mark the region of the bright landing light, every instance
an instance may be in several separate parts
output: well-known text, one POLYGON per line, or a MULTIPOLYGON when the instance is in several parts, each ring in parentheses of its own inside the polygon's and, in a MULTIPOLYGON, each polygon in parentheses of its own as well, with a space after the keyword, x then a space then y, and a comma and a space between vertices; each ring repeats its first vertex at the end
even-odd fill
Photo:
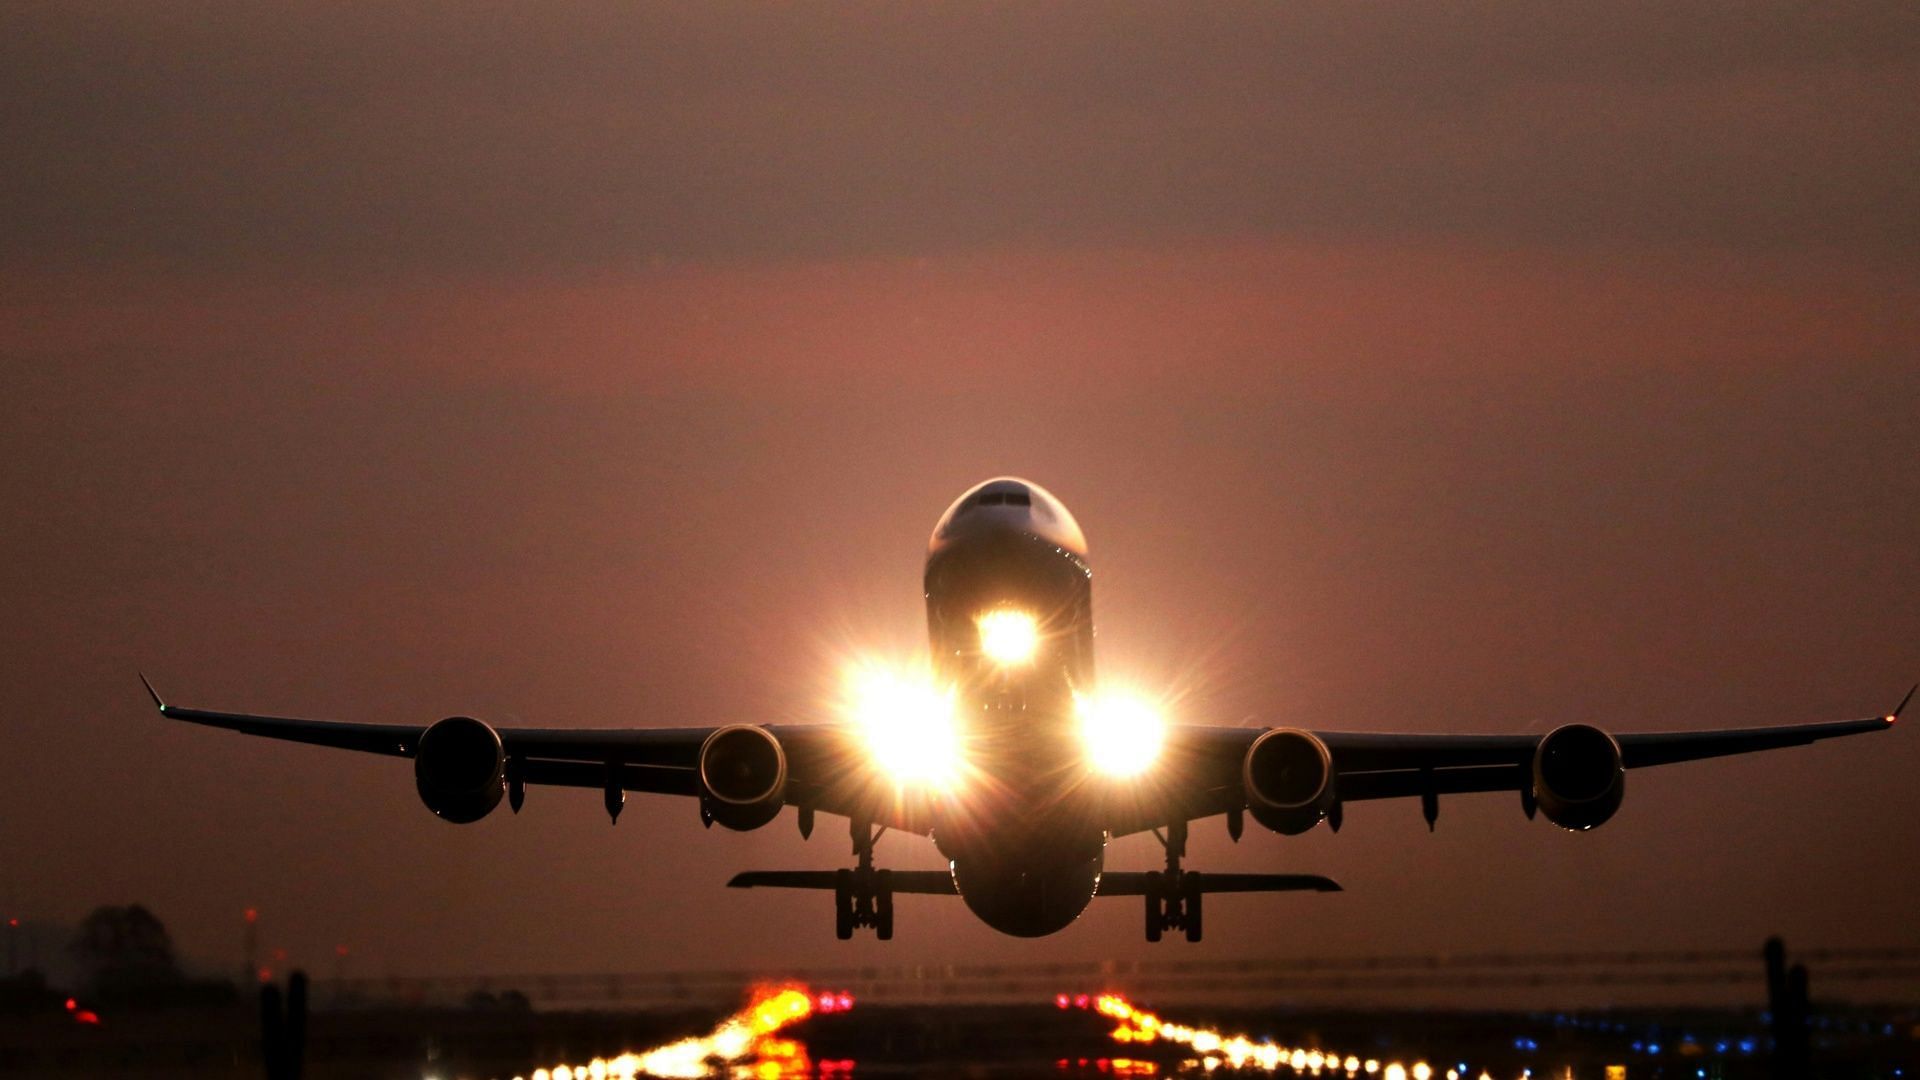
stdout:
POLYGON ((1156 709, 1141 698, 1122 694, 1101 694, 1089 697, 1075 696, 1081 731, 1089 761, 1096 771, 1115 777, 1133 777, 1145 772, 1157 759, 1164 741, 1164 724, 1156 709))
POLYGON ((1039 630, 1037 622, 1032 615, 1019 610, 1000 608, 982 613, 976 620, 980 635, 982 652, 995 663, 1004 666, 1011 666, 1030 662, 1036 654, 1039 642, 1039 630))
POLYGON ((848 705, 852 719, 862 733, 874 763, 895 782, 903 786, 918 785, 944 790, 957 786, 963 761, 955 720, 953 696, 924 679, 911 679, 883 669, 860 666, 850 672, 848 705))

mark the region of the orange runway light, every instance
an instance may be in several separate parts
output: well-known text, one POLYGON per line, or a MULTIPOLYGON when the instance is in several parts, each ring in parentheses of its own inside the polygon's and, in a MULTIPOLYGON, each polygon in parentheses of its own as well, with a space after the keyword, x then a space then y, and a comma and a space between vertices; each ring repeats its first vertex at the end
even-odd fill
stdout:
POLYGON ((1254 1068, 1270 1072, 1283 1068, 1314 1076, 1331 1074, 1349 1077, 1384 1075, 1384 1080, 1432 1080, 1433 1070, 1424 1060, 1408 1065, 1397 1062, 1386 1063, 1321 1048, 1281 1046, 1273 1042, 1168 1022, 1153 1013, 1137 1008, 1120 995, 1111 993, 1096 995, 1055 996, 1056 1006, 1088 1009, 1119 1022, 1110 1034, 1115 1042, 1125 1045, 1139 1045, 1159 1041, 1186 1047, 1197 1056, 1188 1066, 1211 1072, 1223 1067, 1238 1071, 1254 1068))
MULTIPOLYGON (((773 1037, 781 1030, 816 1013, 843 1012, 852 1008, 854 998, 846 992, 813 992, 797 984, 755 987, 746 1006, 717 1024, 707 1035, 686 1038, 641 1052, 627 1052, 611 1058, 597 1058, 580 1065, 565 1064, 532 1070, 531 1080, 633 1080, 640 1076, 697 1080, 724 1075, 755 1080, 780 1080, 810 1076, 814 1068, 802 1042, 773 1037)), ((835 1062, 835 1072, 852 1072, 851 1062, 835 1062)))

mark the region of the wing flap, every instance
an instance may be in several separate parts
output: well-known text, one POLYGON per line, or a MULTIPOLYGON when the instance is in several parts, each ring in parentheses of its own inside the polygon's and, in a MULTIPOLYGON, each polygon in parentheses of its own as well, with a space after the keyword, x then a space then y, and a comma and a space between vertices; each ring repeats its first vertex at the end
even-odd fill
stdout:
MULTIPOLYGON (((605 789, 609 768, 605 763, 532 759, 518 762, 519 776, 528 784, 596 789, 605 789)), ((615 765, 615 770, 622 790, 646 793, 687 796, 697 796, 700 792, 695 772, 690 769, 669 768, 646 765, 615 765)))
MULTIPOLYGON (((1234 893, 1312 891, 1317 892, 1331 892, 1344 891, 1334 880, 1318 875, 1251 873, 1204 873, 1193 876, 1201 893, 1234 893)), ((1149 874, 1143 872, 1109 871, 1101 875, 1095 896, 1147 896, 1150 882, 1149 874)))
POLYGON ((1491 765, 1427 770, 1401 770, 1389 772, 1365 772, 1339 775, 1336 790, 1342 802, 1419 796, 1431 792, 1436 795, 1519 790, 1531 783, 1531 773, 1524 765, 1491 765))
MULTIPOLYGON (((841 871, 753 871, 736 874, 728 883, 729 888, 750 888, 765 887, 831 891, 837 888, 841 871)), ((958 895, 950 873, 942 871, 888 870, 892 892, 896 894, 931 895, 958 895)))

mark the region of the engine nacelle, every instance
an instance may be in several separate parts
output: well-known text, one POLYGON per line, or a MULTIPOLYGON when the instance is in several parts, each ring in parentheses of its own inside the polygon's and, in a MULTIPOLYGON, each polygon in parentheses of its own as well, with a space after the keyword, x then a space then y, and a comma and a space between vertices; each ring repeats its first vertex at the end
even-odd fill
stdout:
POLYGON ((452 823, 467 824, 483 818, 501 802, 506 789, 506 756, 498 733, 483 721, 458 715, 431 724, 420 738, 414 758, 417 791, 422 801, 432 813, 452 823))
POLYGON ((1325 816, 1335 803, 1334 771, 1329 749, 1322 740, 1308 732, 1295 729, 1271 729, 1258 736, 1250 746, 1243 762, 1242 778, 1249 811, 1257 822, 1274 831, 1292 836, 1309 830, 1325 816))
POLYGON ((787 779, 787 760, 778 739, 761 726, 734 725, 717 729, 706 738, 699 752, 697 769, 703 810, 712 821, 739 832, 758 828, 773 820, 784 804, 784 792, 787 779))
POLYGON ((1621 747, 1608 733, 1589 725, 1571 724, 1556 728, 1541 739, 1535 751, 1532 768, 1533 795, 1541 812, 1553 823, 1569 830, 1587 830, 1607 822, 1621 806, 1624 790, 1624 766, 1621 747))

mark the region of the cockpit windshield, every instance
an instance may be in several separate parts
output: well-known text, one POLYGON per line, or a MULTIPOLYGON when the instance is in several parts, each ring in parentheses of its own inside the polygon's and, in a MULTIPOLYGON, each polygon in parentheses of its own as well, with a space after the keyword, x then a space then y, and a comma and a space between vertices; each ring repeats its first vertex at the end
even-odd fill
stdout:
POLYGON ((962 528, 970 528, 977 515, 984 524, 988 518, 1003 524, 1014 522, 1062 548, 1085 556, 1085 540, 1075 520, 1058 499, 1038 485, 1017 478, 1001 477, 978 485, 961 496, 941 518, 932 537, 931 546, 936 548, 962 528))
POLYGON ((1032 506, 1031 495, 1025 491, 995 491, 982 493, 974 499, 970 505, 961 507, 962 513, 971 506, 1010 505, 1015 506, 1032 506))

